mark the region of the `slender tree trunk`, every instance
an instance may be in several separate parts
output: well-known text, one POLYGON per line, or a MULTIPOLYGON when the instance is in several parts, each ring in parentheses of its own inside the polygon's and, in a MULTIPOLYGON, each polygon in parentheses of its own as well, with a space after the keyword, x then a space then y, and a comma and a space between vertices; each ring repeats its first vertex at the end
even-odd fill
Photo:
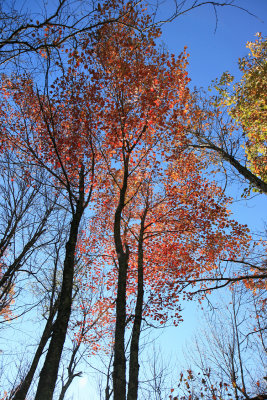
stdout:
POLYGON ((58 400, 64 400, 66 393, 71 384, 74 379, 74 378, 78 376, 79 378, 80 374, 78 373, 76 374, 72 374, 74 375, 69 376, 67 381, 62 387, 60 394, 58 398, 58 400))
POLYGON ((79 377, 81 376, 81 372, 79 372, 75 373, 75 369, 77 365, 76 355, 80 347, 80 343, 78 343, 74 348, 72 352, 71 358, 67 369, 68 371, 68 375, 67 380, 65 384, 63 384, 58 400, 63 400, 67 391, 69 387, 73 381, 75 377, 79 377))
MULTIPOLYGON (((1 291, 0 294, 0 303, 4 297, 8 294, 10 289, 12 285, 13 278, 15 274, 20 268, 24 258, 28 254, 29 250, 33 247, 42 234, 44 233, 46 224, 49 216, 54 208, 50 207, 46 212, 41 222, 33 235, 30 239, 24 246, 21 252, 11 265, 7 269, 4 274, 1 275, 0 284, 1 291)), ((1 310, 2 306, 0 309, 1 310)))
POLYGON ((69 381, 70 380, 68 380, 66 385, 63 386, 60 393, 58 400, 64 400, 65 395, 72 381, 72 379, 70 383, 69 381))
POLYGON ((143 260, 143 245, 144 227, 144 223, 146 215, 146 210, 142 218, 138 243, 138 283, 136 304, 134 320, 130 350, 129 378, 127 400, 137 400, 138 392, 138 386, 139 364, 139 344, 141 328, 143 307, 144 287, 143 260))
POLYGON ((12 398, 14 400, 25 400, 29 389, 33 379, 37 366, 42 355, 47 342, 51 334, 52 328, 53 319, 56 313, 58 305, 58 298, 54 304, 46 323, 43 333, 36 351, 30 368, 25 378, 12 398))
POLYGON ((73 281, 75 260, 75 253, 77 242, 79 226, 84 209, 84 173, 82 169, 80 176, 79 193, 79 198, 77 202, 76 209, 71 222, 69 238, 66 244, 66 249, 63 272, 63 277, 57 317, 54 324, 52 336, 44 364, 40 374, 39 384, 38 385, 35 400, 52 400, 57 378, 59 365, 67 332, 68 324, 71 313, 73 281))
POLYGON ((126 368, 125 345, 126 310, 126 294, 127 276, 129 252, 127 244, 124 249, 121 238, 121 225, 122 211, 124 207, 128 176, 128 159, 126 159, 125 164, 123 184, 120 190, 120 197, 118 206, 116 210, 114 222, 114 239, 116 251, 118 259, 119 268, 118 275, 118 283, 116 303, 116 316, 115 333, 113 373, 113 380, 114 400, 126 400, 126 368))
POLYGON ((111 374, 110 372, 112 363, 113 356, 113 352, 112 351, 111 355, 107 372, 106 379, 105 396, 105 400, 110 400, 113 392, 113 390, 110 390, 110 386, 109 386, 111 374))
POLYGON ((114 396, 114 400, 126 400, 126 368, 125 345, 125 338, 126 316, 126 286, 127 278, 128 260, 128 256, 125 252, 120 258, 119 267, 118 288, 117 292, 116 307, 116 320, 115 333, 114 356, 114 369, 113 374, 114 396))

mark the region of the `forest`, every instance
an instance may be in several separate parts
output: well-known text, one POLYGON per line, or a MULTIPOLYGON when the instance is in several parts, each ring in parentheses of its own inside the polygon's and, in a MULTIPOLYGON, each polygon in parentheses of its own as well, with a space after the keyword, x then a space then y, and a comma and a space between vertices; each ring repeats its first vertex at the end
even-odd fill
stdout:
POLYGON ((225 1, 182 0, 159 2, 116 0, 59 0, 27 3, 18 1, 0 1, 0 303, 0 400, 267 400, 266 351, 266 309, 267 247, 265 218, 267 186, 267 37, 261 32, 266 4, 259 0, 256 12, 247 0, 225 1), (205 55, 191 57, 190 42, 201 49, 201 34, 192 21, 208 21, 214 31, 209 33, 217 48, 227 41, 224 17, 238 15, 237 29, 245 32, 251 21, 259 29, 244 41, 241 52, 225 60, 231 66, 222 70, 212 67, 218 53, 211 53, 205 64, 205 55), (172 29, 179 28, 180 21, 190 25, 191 40, 172 29), (225 36, 219 42, 220 28, 225 36))

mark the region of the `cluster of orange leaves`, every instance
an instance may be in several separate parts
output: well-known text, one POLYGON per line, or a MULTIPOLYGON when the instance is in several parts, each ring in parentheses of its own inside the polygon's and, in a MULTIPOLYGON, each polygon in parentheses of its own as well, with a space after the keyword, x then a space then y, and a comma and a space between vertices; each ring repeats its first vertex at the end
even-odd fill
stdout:
MULTIPOLYGON (((139 15, 133 10, 125 15, 125 23, 103 25, 98 32, 98 42, 85 35, 81 37, 82 49, 68 52, 69 63, 68 70, 56 79, 45 95, 38 92, 32 79, 27 76, 4 78, 1 84, 1 126, 8 127, 1 138, 1 145, 15 150, 19 159, 26 164, 33 160, 49 170, 56 188, 77 188, 81 166, 85 166, 87 189, 92 183, 92 158, 94 158, 94 189, 86 235, 82 234, 77 254, 84 264, 83 272, 76 277, 82 293, 80 307, 81 321, 73 325, 77 341, 82 340, 81 333, 84 327, 83 316, 88 327, 98 318, 98 327, 112 325, 114 321, 114 297, 116 293, 117 270, 116 257, 112 236, 115 212, 125 170, 125 160, 128 159, 128 183, 121 230, 124 242, 128 244, 130 251, 127 294, 128 298, 128 315, 132 314, 135 301, 137 282, 137 250, 141 218, 146 213, 143 242, 145 301, 144 316, 165 323, 171 314, 177 323, 181 319, 179 307, 180 280, 193 279, 214 270, 220 257, 229 258, 236 257, 247 248, 248 241, 247 228, 229 219, 227 207, 229 201, 218 186, 205 178, 204 163, 188 148, 189 140, 186 133, 196 117, 191 108, 193 103, 188 86, 189 80, 186 69, 188 56, 185 49, 178 57, 157 49, 155 41, 161 32, 154 28, 143 30, 151 22, 145 13, 139 15), (88 297, 95 290, 102 294, 89 304, 88 297)), ((94 333, 85 331, 84 336, 89 341, 95 342, 100 333, 97 329, 94 333)))

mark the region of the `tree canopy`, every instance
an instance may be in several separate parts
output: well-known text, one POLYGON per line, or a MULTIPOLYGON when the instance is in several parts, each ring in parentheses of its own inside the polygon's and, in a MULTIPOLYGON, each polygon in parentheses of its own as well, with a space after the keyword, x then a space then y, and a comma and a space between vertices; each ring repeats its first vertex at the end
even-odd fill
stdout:
MULTIPOLYGON (((51 74, 48 50, 42 52, 47 68, 42 82, 30 71, 2 74, 0 84, 0 145, 3 155, 1 159, 2 214, 0 245, 0 292, 1 298, 0 317, 4 322, 19 318, 16 314, 16 305, 35 318, 41 326, 37 345, 24 375, 19 376, 7 398, 21 400, 31 396, 37 400, 51 400, 57 396, 62 400, 73 379, 81 373, 75 371, 82 347, 87 355, 103 351, 112 353, 112 391, 107 383, 106 399, 123 400, 137 400, 139 387, 140 345, 143 329, 151 326, 160 327, 170 322, 176 326, 181 320, 181 301, 186 298, 191 301, 196 284, 201 293, 211 290, 211 282, 224 280, 222 271, 228 263, 243 263, 252 273, 243 275, 236 269, 230 282, 242 282, 255 293, 263 289, 264 269, 259 261, 256 266, 248 261, 251 250, 251 237, 248 227, 239 223, 230 215, 231 201, 210 171, 209 160, 198 152, 198 147, 215 145, 205 131, 220 114, 198 105, 194 92, 189 90, 188 59, 186 47, 177 57, 156 44, 161 31, 142 4, 136 5, 119 1, 106 3, 93 8, 94 29, 79 29, 75 34, 79 46, 60 38, 54 45, 63 55, 54 62, 57 67, 51 74), (32 296, 33 306, 21 305, 32 296), (62 373, 62 386, 58 390, 62 373)), ((241 101, 246 97, 252 102, 255 94, 249 83, 252 78, 245 73, 256 74, 256 62, 246 60, 243 80, 230 98, 220 84, 220 106, 229 105, 232 118, 243 125, 246 136, 246 151, 250 158, 250 172, 264 180, 266 176, 256 166, 261 164, 253 154, 263 157, 259 128, 263 123, 262 110, 263 86, 259 82, 260 102, 251 116, 255 129, 249 123, 241 101), (254 143, 256 132, 260 138, 254 143)), ((24 32, 38 29, 41 36, 51 28, 48 17, 41 27, 27 25, 17 32, 19 39, 24 32)), ((260 38, 253 48, 253 54, 263 54, 263 43, 260 38)), ((65 5, 63 1, 56 13, 65 5)))

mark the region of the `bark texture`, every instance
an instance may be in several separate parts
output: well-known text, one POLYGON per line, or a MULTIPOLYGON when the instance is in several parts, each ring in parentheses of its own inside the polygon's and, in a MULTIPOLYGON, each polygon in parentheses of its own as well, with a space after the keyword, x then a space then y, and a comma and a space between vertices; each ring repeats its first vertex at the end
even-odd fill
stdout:
POLYGON ((55 302, 47 320, 43 333, 36 351, 32 362, 29 370, 25 378, 16 391, 15 395, 11 398, 14 400, 25 400, 32 381, 38 364, 48 340, 49 340, 52 331, 53 321, 54 317, 56 313, 58 305, 58 298, 55 302))
POLYGON ((144 223, 146 215, 146 210, 142 218, 138 243, 138 280, 137 295, 133 328, 132 332, 132 336, 130 350, 129 378, 127 400, 137 400, 138 396, 138 389, 139 363, 139 344, 141 329, 143 307, 144 289, 144 282, 143 259, 143 249, 144 227, 144 223))
POLYGON ((41 371, 37 390, 35 400, 52 400, 57 378, 60 360, 67 332, 68 324, 71 313, 73 283, 75 259, 75 252, 77 243, 79 226, 84 210, 84 172, 81 170, 79 189, 79 197, 77 202, 76 209, 71 222, 69 237, 68 241, 66 244, 66 249, 63 272, 62 284, 57 317, 53 327, 53 332, 43 367, 41 371))
POLYGON ((128 172, 128 159, 125 159, 123 183, 120 192, 119 202, 115 213, 114 224, 114 239, 119 268, 118 275, 118 283, 116 303, 116 314, 115 337, 114 349, 113 380, 114 400, 126 400, 126 369, 125 346, 126 311, 126 294, 127 276, 129 253, 128 245, 123 246, 121 235, 121 228, 122 212, 125 205, 125 197, 127 188, 128 172))

